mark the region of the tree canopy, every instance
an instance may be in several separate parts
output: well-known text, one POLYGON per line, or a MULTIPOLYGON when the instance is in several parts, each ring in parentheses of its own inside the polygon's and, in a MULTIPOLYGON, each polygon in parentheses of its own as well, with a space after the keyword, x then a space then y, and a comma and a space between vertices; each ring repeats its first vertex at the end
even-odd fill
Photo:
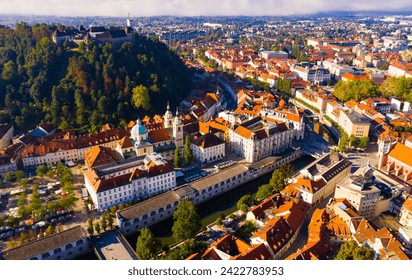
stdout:
POLYGON ((370 249, 365 248, 357 245, 356 241, 353 240, 349 240, 351 241, 346 242, 341 245, 338 253, 334 259, 337 260, 373 260, 374 258, 374 252, 370 249))
POLYGON ((133 96, 132 98, 134 106, 137 108, 141 108, 145 110, 149 110, 151 107, 150 102, 150 98, 148 88, 143 85, 139 85, 132 89, 133 96))
POLYGON ((336 84, 334 88, 333 95, 341 101, 345 102, 349 100, 353 100, 360 101, 367 98, 371 97, 375 97, 379 95, 378 87, 373 81, 369 80, 363 80, 345 81, 339 80, 337 84, 336 84))
POLYGON ((254 204, 255 204, 255 199, 250 195, 243 195, 239 200, 237 204, 237 208, 245 213, 248 212, 248 207, 254 204))
POLYGON ((71 128, 98 128, 109 121, 116 125, 126 120, 135 119, 137 115, 146 113, 138 109, 150 110, 151 113, 163 113, 164 100, 170 100, 171 104, 178 104, 189 92, 191 85, 191 77, 190 73, 178 56, 157 40, 135 35, 135 42, 124 42, 120 47, 109 44, 81 44, 78 49, 65 45, 56 45, 51 40, 51 35, 58 27, 61 31, 72 27, 49 25, 44 24, 31 26, 25 23, 17 23, 15 29, 0 29, 0 96, 0 123, 12 123, 17 131, 25 131, 44 121, 52 122, 62 129, 71 128))
POLYGON ((194 205, 191 201, 181 201, 178 205, 177 209, 173 215, 173 219, 174 221, 172 229, 173 237, 176 241, 179 241, 191 238, 201 229, 201 221, 199 216, 194 205))
POLYGON ((155 258, 157 252, 159 251, 160 247, 160 242, 157 240, 149 229, 145 227, 146 228, 144 228, 140 230, 140 234, 137 240, 136 249, 136 254, 139 260, 149 260, 155 258))
POLYGON ((287 179, 291 177, 293 171, 293 167, 292 165, 288 163, 283 165, 277 169, 273 171, 272 176, 268 184, 265 184, 259 187, 255 197, 257 201, 259 201, 263 200, 273 194, 281 191, 286 187, 287 179))
POLYGON ((390 77, 385 80, 385 81, 379 88, 381 92, 384 97, 393 97, 411 102, 412 102, 412 78, 408 78, 400 77, 398 78, 394 77, 390 77))
POLYGON ((189 164, 193 162, 193 155, 190 147, 191 145, 191 143, 189 135, 188 134, 185 138, 184 156, 184 159, 187 164, 189 164))

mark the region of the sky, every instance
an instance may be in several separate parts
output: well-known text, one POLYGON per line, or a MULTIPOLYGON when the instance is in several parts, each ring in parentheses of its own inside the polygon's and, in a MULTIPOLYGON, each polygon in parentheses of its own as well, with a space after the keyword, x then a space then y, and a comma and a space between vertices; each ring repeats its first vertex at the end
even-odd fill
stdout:
POLYGON ((128 14, 132 17, 146 16, 170 15, 175 16, 223 16, 246 15, 254 16, 265 15, 284 15, 311 14, 320 12, 339 11, 412 11, 412 0, 0 0, 0 14, 23 15, 44 15, 67 16, 105 16, 122 17, 128 14))

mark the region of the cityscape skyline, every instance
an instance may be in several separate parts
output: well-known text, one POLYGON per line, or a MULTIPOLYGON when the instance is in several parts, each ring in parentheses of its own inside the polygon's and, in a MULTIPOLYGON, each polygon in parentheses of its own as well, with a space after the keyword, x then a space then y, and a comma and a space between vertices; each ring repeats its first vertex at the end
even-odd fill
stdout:
POLYGON ((236 6, 231 0, 213 0, 201 1, 175 0, 166 2, 159 0, 146 1, 144 0, 122 0, 118 1, 106 0, 100 1, 92 0, 85 3, 78 0, 68 1, 62 1, 48 0, 44 1, 24 0, 0 0, 2 8, 1 15, 24 15, 65 16, 124 16, 128 14, 133 17, 146 16, 160 16, 164 15, 177 16, 239 16, 243 15, 256 16, 277 16, 300 15, 332 12, 347 11, 359 12, 372 11, 403 12, 412 10, 412 3, 399 0, 389 2, 380 0, 372 2, 364 0, 349 3, 342 1, 338 1, 332 2, 324 0, 309 1, 295 0, 290 1, 282 0, 273 1, 269 0, 242 0, 236 1, 236 6))

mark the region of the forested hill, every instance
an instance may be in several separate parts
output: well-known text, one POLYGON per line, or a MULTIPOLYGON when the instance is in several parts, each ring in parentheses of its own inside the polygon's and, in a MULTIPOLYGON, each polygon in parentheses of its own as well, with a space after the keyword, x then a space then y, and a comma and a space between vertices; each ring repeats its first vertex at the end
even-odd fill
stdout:
POLYGON ((24 23, 18 23, 14 29, 0 28, 0 123, 8 122, 14 124, 18 132, 32 128, 41 121, 47 121, 57 124, 61 129, 74 128, 87 128, 95 130, 105 123, 121 125, 140 115, 164 112, 167 99, 172 105, 176 105, 186 96, 191 86, 190 73, 181 60, 163 44, 157 41, 136 35, 135 43, 126 42, 118 48, 109 44, 101 45, 81 45, 75 48, 66 43, 59 47, 51 41, 51 36, 56 26, 41 25, 29 26, 24 23))

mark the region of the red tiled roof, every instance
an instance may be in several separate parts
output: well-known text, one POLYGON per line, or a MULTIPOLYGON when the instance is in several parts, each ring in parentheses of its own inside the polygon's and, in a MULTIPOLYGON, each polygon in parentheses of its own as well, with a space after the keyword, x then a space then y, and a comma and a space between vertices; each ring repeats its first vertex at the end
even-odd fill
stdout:
POLYGON ((149 137, 151 138, 151 142, 154 143, 156 143, 166 141, 171 139, 169 132, 167 128, 163 128, 161 129, 153 130, 149 132, 149 137))

